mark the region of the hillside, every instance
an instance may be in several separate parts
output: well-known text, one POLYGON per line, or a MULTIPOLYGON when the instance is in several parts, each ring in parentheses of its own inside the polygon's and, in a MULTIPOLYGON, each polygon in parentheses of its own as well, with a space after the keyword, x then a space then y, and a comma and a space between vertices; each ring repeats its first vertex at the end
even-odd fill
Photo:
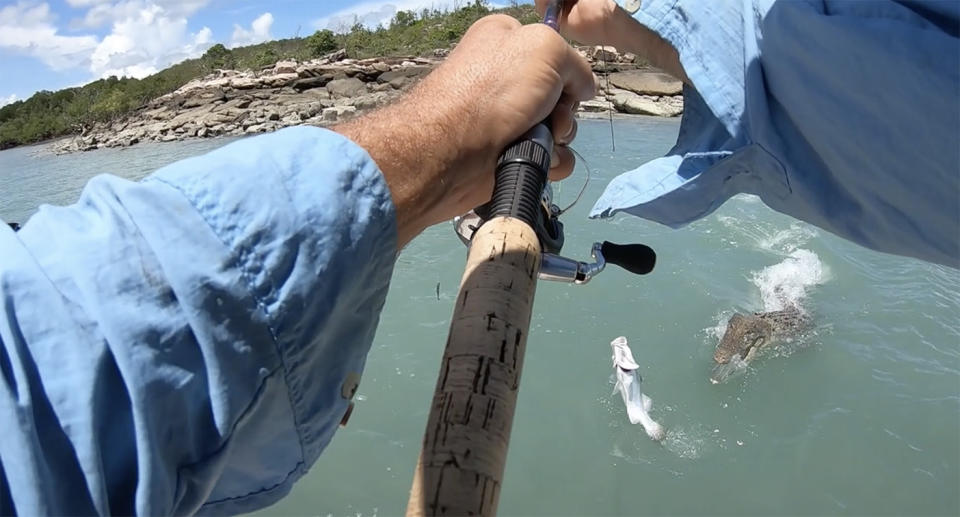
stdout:
POLYGON ((337 34, 325 29, 307 37, 278 40, 229 50, 220 44, 214 45, 200 58, 186 60, 143 79, 107 77, 82 86, 55 91, 41 91, 26 99, 0 108, 0 150, 71 134, 78 134, 95 125, 101 125, 118 120, 158 98, 171 93, 188 83, 221 69, 249 70, 256 71, 285 59, 303 61, 322 56, 334 50, 345 49, 350 58, 359 59, 374 57, 426 55, 439 48, 447 48, 454 44, 474 21, 495 11, 509 14, 524 23, 537 22, 538 16, 531 5, 522 5, 496 10, 489 9, 485 0, 475 0, 472 4, 454 11, 424 10, 420 12, 402 11, 397 13, 388 28, 368 29, 357 23, 348 32, 337 34))

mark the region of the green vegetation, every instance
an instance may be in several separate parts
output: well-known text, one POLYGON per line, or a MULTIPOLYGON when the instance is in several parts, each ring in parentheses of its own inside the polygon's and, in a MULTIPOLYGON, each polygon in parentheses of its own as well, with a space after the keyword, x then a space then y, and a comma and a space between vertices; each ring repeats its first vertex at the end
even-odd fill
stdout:
POLYGON ((471 4, 453 11, 425 10, 420 12, 398 11, 389 26, 371 30, 357 22, 347 31, 339 34, 329 30, 321 30, 307 37, 279 40, 230 50, 221 44, 212 45, 201 58, 186 60, 150 76, 140 79, 110 77, 98 80, 81 87, 69 88, 55 92, 41 91, 26 100, 16 102, 0 108, 0 149, 12 147, 79 132, 96 123, 115 120, 146 104, 150 100, 173 91, 190 81, 219 69, 260 69, 286 57, 304 61, 343 48, 351 58, 418 55, 429 53, 438 48, 447 48, 456 42, 474 21, 492 12, 501 12, 515 17, 523 23, 534 23, 540 19, 532 5, 516 5, 496 11, 489 9, 486 0, 474 0, 471 4))

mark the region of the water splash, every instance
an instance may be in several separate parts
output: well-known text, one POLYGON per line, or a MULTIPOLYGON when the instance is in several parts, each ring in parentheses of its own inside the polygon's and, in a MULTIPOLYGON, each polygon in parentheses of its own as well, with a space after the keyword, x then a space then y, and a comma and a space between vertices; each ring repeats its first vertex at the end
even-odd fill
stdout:
POLYGON ((829 278, 829 273, 817 254, 805 249, 796 249, 782 262, 753 273, 751 280, 753 284, 757 286, 760 292, 763 311, 772 311, 781 310, 791 305, 801 306, 811 287, 825 283, 829 278))

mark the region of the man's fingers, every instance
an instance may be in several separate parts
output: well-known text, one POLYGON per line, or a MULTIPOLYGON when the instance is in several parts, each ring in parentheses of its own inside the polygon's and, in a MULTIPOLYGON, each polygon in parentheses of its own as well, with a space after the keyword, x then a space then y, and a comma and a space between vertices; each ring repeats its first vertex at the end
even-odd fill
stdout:
POLYGON ((596 95, 597 87, 597 80, 588 62, 570 45, 566 45, 566 49, 569 55, 564 61, 564 65, 560 71, 561 77, 564 83, 564 93, 571 97, 576 101, 585 101, 593 99, 596 95))
POLYGON ((550 115, 550 125, 554 140, 559 145, 566 145, 571 143, 576 136, 577 128, 577 124, 574 114, 576 102, 564 94, 550 115))
POLYGON ((572 173, 576 162, 575 157, 571 150, 565 146, 555 146, 551 155, 551 167, 549 171, 549 177, 550 181, 559 181, 569 177, 572 173))

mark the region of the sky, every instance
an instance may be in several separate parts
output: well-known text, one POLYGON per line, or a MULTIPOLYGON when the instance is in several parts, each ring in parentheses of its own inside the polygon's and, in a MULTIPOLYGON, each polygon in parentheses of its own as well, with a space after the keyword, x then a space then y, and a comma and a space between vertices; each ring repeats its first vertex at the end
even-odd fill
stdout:
POLYGON ((111 75, 141 78, 182 60, 202 55, 211 46, 219 42, 228 47, 248 45, 274 39, 308 35, 319 29, 343 30, 359 19, 371 27, 387 23, 398 10, 442 9, 463 6, 466 0, 57 0, 0 0, 0 106, 30 97, 35 92, 77 86, 111 75))

